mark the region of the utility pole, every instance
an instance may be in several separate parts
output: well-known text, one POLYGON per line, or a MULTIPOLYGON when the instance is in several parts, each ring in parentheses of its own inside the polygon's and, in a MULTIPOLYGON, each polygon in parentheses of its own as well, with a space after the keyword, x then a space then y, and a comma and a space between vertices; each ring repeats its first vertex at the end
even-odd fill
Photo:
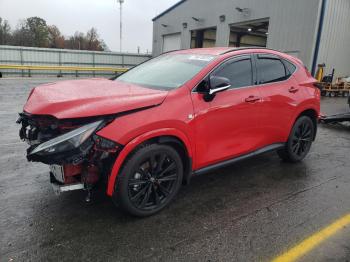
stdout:
POLYGON ((120 5, 120 52, 122 52, 122 6, 125 0, 117 0, 117 1, 120 5))

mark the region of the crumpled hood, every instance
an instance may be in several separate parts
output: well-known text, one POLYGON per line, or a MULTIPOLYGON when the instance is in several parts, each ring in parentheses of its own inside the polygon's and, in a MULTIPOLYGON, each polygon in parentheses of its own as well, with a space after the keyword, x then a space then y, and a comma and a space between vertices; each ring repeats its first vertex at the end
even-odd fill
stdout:
POLYGON ((151 89, 132 84, 125 83, 120 81, 113 81, 105 79, 87 79, 85 80, 76 80, 64 81, 41 85, 33 89, 24 107, 24 111, 30 114, 41 115, 51 115, 59 119, 76 118, 115 114, 145 107, 153 106, 161 104, 164 100, 168 92, 164 91, 151 89))

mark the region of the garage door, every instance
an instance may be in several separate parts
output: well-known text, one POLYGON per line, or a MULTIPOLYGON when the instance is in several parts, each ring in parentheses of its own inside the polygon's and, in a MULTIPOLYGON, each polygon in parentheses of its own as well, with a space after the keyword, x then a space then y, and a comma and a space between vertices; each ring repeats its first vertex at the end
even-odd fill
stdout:
POLYGON ((179 33, 175 34, 165 35, 163 37, 163 52, 174 51, 172 50, 177 50, 181 49, 181 34, 179 33))

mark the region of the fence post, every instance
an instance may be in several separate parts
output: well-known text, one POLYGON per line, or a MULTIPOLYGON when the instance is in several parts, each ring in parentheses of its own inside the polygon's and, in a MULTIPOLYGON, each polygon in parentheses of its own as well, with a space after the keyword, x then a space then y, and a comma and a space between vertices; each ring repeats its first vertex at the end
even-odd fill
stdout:
MULTIPOLYGON (((21 62, 20 60, 22 67, 24 63, 23 60, 23 50, 24 49, 20 48, 20 58, 21 62)), ((24 77, 24 71, 22 68, 21 73, 22 77, 24 77)))
MULTIPOLYGON (((93 67, 95 67, 95 52, 92 53, 93 63, 93 67)), ((93 77, 95 77, 95 71, 93 71, 93 77)))
MULTIPOLYGON (((59 66, 62 66, 62 52, 60 49, 59 54, 59 66)), ((59 70, 59 72, 58 77, 62 77, 63 75, 62 74, 62 70, 59 70)))

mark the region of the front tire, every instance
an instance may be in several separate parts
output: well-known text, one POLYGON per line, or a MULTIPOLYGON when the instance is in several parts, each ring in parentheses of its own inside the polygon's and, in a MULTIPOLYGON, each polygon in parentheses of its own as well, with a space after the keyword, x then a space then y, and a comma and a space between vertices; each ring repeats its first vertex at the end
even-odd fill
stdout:
POLYGON ((182 184, 183 172, 183 164, 181 158, 175 149, 167 145, 151 144, 142 147, 135 151, 127 160, 118 176, 113 197, 114 202, 125 211, 130 214, 136 216, 143 217, 152 215, 158 212, 169 204, 173 200, 182 184))
POLYGON ((288 162, 298 162, 304 159, 308 153, 311 147, 314 137, 315 131, 315 127, 314 123, 310 117, 306 116, 302 116, 298 118, 293 127, 288 140, 284 148, 278 151, 278 155, 284 160, 288 162))

